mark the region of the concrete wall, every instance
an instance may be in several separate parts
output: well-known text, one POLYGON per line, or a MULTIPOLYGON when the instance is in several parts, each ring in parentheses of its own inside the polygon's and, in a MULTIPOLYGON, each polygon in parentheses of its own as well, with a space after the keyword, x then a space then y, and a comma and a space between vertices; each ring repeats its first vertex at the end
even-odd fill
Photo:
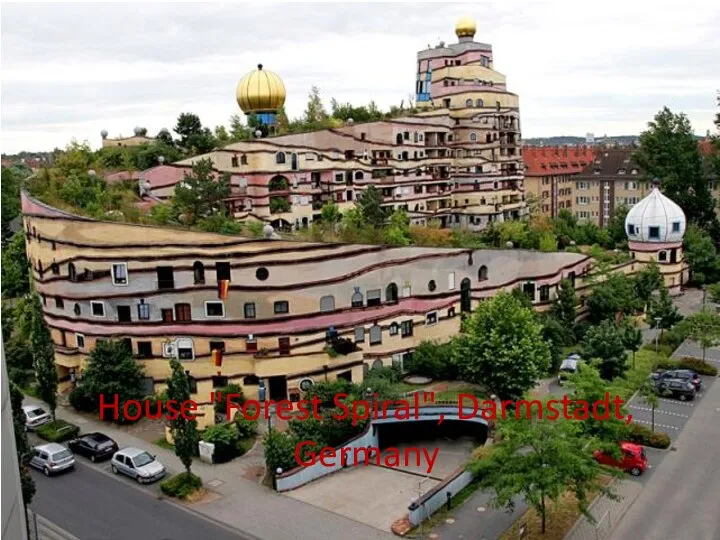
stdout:
POLYGON ((447 492, 453 497, 473 480, 473 474, 463 469, 459 469, 452 475, 426 493, 417 501, 412 504, 408 507, 408 519, 413 526, 418 526, 421 522, 426 520, 435 512, 443 506, 447 504, 447 492))

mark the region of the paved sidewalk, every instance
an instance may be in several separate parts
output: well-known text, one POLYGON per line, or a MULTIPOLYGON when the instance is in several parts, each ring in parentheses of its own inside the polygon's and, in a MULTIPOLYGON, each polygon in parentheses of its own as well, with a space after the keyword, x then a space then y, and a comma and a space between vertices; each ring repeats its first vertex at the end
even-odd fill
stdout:
POLYGON ((595 519, 595 523, 591 523, 586 517, 581 517, 566 536, 564 540, 603 540, 609 538, 614 528, 641 492, 643 485, 639 482, 625 478, 615 482, 613 489, 614 494, 621 498, 617 500, 612 500, 607 497, 603 496, 595 500, 589 509, 590 513, 595 519))
MULTIPOLYGON (((245 456, 225 464, 214 465, 195 460, 192 467, 193 472, 201 477, 206 488, 221 496, 214 500, 187 505, 193 510, 205 516, 265 540, 286 540, 292 538, 310 538, 314 540, 361 539, 392 539, 393 535, 355 521, 279 494, 257 483, 256 479, 248 480, 248 471, 253 469, 262 457, 262 444, 257 444, 254 449, 245 456)), ((78 424, 82 432, 101 431, 116 440, 120 446, 134 446, 155 454, 171 474, 183 471, 183 466, 173 452, 125 433, 108 423, 91 420, 76 413, 70 408, 57 408, 57 417, 78 424)), ((39 403, 34 398, 26 398, 26 403, 39 403)), ((157 482, 149 488, 159 492, 159 486, 157 482)))

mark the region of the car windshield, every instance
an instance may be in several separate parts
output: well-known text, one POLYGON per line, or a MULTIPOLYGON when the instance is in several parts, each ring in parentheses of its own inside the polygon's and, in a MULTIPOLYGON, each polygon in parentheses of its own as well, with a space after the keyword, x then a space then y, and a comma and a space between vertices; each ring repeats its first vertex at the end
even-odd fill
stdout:
POLYGON ((39 408, 30 411, 26 414, 31 418, 34 418, 45 414, 45 411, 39 408))
POLYGON ((53 460, 58 461, 72 456, 72 453, 68 450, 67 449, 59 452, 53 455, 52 458, 53 460))
POLYGON ((90 435, 88 438, 96 442, 97 443, 103 443, 108 442, 110 441, 109 437, 99 433, 95 433, 97 434, 90 435))
POLYGON ((150 463, 154 461, 154 457, 147 453, 148 452, 144 452, 138 455, 133 458, 134 465, 137 467, 141 467, 150 463))

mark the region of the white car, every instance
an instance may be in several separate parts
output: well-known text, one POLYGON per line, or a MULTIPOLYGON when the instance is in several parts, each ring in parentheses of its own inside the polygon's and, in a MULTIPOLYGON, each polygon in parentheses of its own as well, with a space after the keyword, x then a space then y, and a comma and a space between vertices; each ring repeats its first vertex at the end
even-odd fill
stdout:
POLYGON ((135 479, 140 483, 151 483, 165 476, 166 470, 164 466, 157 460, 155 456, 141 449, 132 447, 127 447, 116 452, 111 459, 111 468, 113 473, 117 474, 121 473, 135 479))
POLYGON ((35 405, 24 405, 22 408, 25 418, 25 425, 28 430, 36 430, 38 427, 51 421, 51 417, 49 413, 39 406, 35 405))
POLYGON ((75 462, 73 453, 66 447, 60 444, 54 443, 49 443, 34 447, 32 457, 29 464, 33 467, 43 472, 47 477, 57 473, 74 468, 75 462))

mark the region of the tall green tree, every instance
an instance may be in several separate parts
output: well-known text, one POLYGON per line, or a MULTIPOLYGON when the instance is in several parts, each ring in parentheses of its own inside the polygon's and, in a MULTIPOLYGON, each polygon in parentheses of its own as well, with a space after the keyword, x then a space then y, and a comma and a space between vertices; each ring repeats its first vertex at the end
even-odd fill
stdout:
POLYGON ((659 297, 651 299, 647 312, 647 319, 651 328, 659 328, 662 330, 666 330, 672 327, 683 319, 682 316, 670 297, 667 287, 661 287, 659 297))
POLYGON ((44 320, 41 300, 37 293, 32 293, 29 303, 30 313, 27 320, 30 326, 29 339, 30 347, 33 357, 35 373, 37 383, 38 397, 46 403, 50 409, 51 415, 54 421, 57 404, 57 393, 58 381, 54 346, 51 335, 44 320))
POLYGON ((657 263, 654 262, 641 270, 634 279, 634 285, 637 297, 641 301, 643 306, 647 306, 651 299, 654 291, 664 288, 663 278, 657 263))
POLYGON ((158 142, 163 144, 169 147, 175 147, 175 142, 171 134, 168 129, 164 128, 157 133, 156 138, 158 142))
POLYGON ((628 317, 624 317, 621 323, 622 334, 622 338, 625 349, 632 351, 633 370, 636 366, 635 359, 635 353, 639 350, 643 343, 643 338, 641 330, 639 329, 635 320, 628 317))
POLYGON ((704 308, 703 310, 688 317, 682 323, 687 330, 687 334, 689 338, 699 343, 702 348, 703 354, 702 358, 705 362, 707 348, 720 345, 720 314, 714 312, 708 308, 704 308))
POLYGON ((645 172, 648 180, 656 177, 661 180, 664 194, 681 206, 688 219, 706 229, 716 222, 715 208, 707 180, 703 175, 700 151, 690 122, 685 114, 675 114, 665 106, 648 125, 648 129, 640 135, 638 148, 634 155, 634 159, 645 172))
MULTIPOLYGON (((469 468, 476 476, 481 487, 492 491, 494 495, 493 505, 499 508, 514 509, 514 499, 520 496, 537 511, 541 519, 542 534, 546 531, 549 501, 556 501, 569 490, 576 496, 578 507, 584 514, 588 514, 589 494, 596 487, 599 474, 606 472, 602 466, 594 460, 588 448, 589 440, 581 433, 581 423, 561 418, 555 421, 546 418, 540 419, 514 418, 499 422, 501 441, 490 455, 472 463, 469 468)), ((602 493, 612 497, 612 492, 601 486, 602 493)))
MULTIPOLYGON (((174 441, 175 452, 185 468, 187 474, 191 474, 191 465, 198 445, 199 437, 196 420, 187 418, 179 414, 176 419, 169 422, 174 441)), ((167 396, 169 400, 174 400, 178 403, 187 403, 191 398, 191 391, 189 375, 185 371, 183 365, 176 359, 170 359, 171 375, 167 382, 167 396)))
POLYGON ((22 176, 13 169, 3 166, 1 173, 1 181, 0 185, 1 191, 1 203, 2 207, 0 216, 2 228, 2 244, 4 249, 6 239, 10 237, 12 233, 9 228, 10 222, 18 216, 20 212, 20 193, 22 182, 22 176))
POLYGON ((599 369, 601 376, 607 380, 612 380, 623 375, 627 367, 625 362, 626 358, 622 332, 615 323, 609 320, 604 320, 588 329, 583 340, 583 351, 586 358, 600 360, 599 369))
POLYGON ((570 328, 575 324, 576 312, 576 308, 578 301, 572 281, 566 279, 562 279, 559 285, 557 295, 551 307, 550 313, 553 317, 570 328))
POLYGON ((189 142, 191 137, 200 136, 203 132, 203 127, 198 115, 191 113, 181 113, 178 118, 174 130, 180 137, 180 145, 186 148, 189 147, 189 142))
POLYGON ((216 179, 213 173, 212 161, 208 159, 202 159, 193 164, 192 172, 186 173, 183 181, 176 186, 172 200, 172 204, 177 214, 181 216, 184 223, 192 225, 217 213, 225 214, 227 210, 223 202, 230 194, 230 180, 226 174, 216 179))
POLYGON ((304 112, 303 119, 309 129, 317 129, 323 126, 323 123, 328 119, 328 115, 320 97, 320 92, 318 86, 312 86, 311 90, 308 96, 308 102, 304 112))
POLYGON ((10 394, 15 442, 19 469, 23 500, 25 507, 31 503, 36 491, 35 483, 29 473, 28 467, 32 454, 32 448, 28 439, 26 425, 26 419, 22 407, 24 396, 19 387, 10 381, 10 394))
POLYGON ((638 393, 646 404, 651 407, 651 431, 654 432, 655 422, 655 412, 659 402, 657 388, 653 382, 649 380, 645 380, 638 390, 638 393))
POLYGON ((542 335, 542 325, 538 322, 532 309, 523 306, 519 300, 506 293, 501 293, 495 297, 481 303, 477 310, 463 323, 462 332, 457 338, 453 349, 454 357, 464 380, 485 385, 494 393, 503 399, 517 399, 534 386, 539 376, 547 370, 550 364, 550 349, 542 335))
POLYGON ((382 193, 373 185, 368 185, 357 199, 357 206, 365 223, 377 228, 381 228, 384 224, 386 219, 386 213, 382 206, 382 193))
POLYGON ((23 296, 29 292, 29 279, 28 262, 26 254, 25 235, 22 229, 13 235, 7 246, 2 249, 2 293, 4 298, 10 298, 23 296))
POLYGON ((720 279, 720 255, 719 255, 712 237, 705 231, 699 227, 691 224, 687 229, 684 238, 684 255, 691 271, 691 279, 694 283, 701 284, 711 283, 720 279))
POLYGON ((618 313, 626 314, 632 314, 642 307, 637 295, 632 281, 622 274, 612 274, 604 281, 596 284, 587 299, 586 304, 588 308, 588 318, 591 323, 596 324, 607 319, 614 319, 618 313))
POLYGON ((607 231, 612 243, 612 247, 621 246, 627 243, 627 235, 625 227, 625 220, 630 208, 626 205, 623 204, 616 207, 607 227, 607 231))

